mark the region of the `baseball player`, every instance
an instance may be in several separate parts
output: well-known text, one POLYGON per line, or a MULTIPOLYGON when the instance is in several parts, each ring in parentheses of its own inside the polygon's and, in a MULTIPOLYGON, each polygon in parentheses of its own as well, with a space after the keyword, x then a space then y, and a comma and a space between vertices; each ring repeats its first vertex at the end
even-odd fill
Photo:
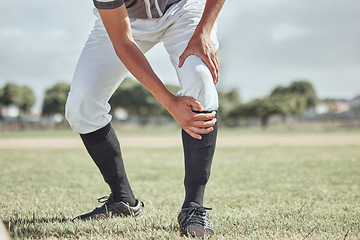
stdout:
POLYGON ((82 220, 104 218, 112 216, 141 216, 142 202, 135 198, 127 178, 117 137, 110 123, 111 119, 109 99, 130 71, 137 80, 146 87, 173 117, 181 127, 185 162, 185 198, 178 217, 181 233, 186 236, 203 238, 215 234, 211 228, 207 209, 203 205, 205 187, 208 180, 216 142, 218 98, 215 86, 218 81, 219 70, 218 47, 215 22, 225 0, 93 0, 95 6, 94 13, 97 18, 95 25, 85 45, 78 62, 66 104, 66 117, 73 130, 79 133, 86 148, 111 190, 110 196, 99 200, 103 205, 90 212, 76 217, 82 220), (144 54, 159 42, 163 43, 178 76, 180 88, 176 96, 169 92, 151 68, 144 54))

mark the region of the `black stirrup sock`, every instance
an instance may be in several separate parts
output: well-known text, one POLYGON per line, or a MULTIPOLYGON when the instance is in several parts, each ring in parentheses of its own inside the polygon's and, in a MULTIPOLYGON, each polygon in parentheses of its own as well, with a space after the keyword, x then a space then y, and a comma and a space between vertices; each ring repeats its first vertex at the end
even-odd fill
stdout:
POLYGON ((109 186, 111 190, 114 195, 116 201, 123 201, 127 203, 131 206, 135 206, 136 200, 134 196, 128 180, 126 174, 124 166, 119 143, 115 132, 110 123, 102 128, 94 132, 86 134, 80 134, 82 140, 88 152, 99 169, 105 181, 109 186))
POLYGON ((207 134, 202 135, 202 140, 195 139, 188 134, 183 130, 182 131, 183 148, 184 152, 185 164, 185 177, 184 181, 185 191, 185 200, 183 204, 182 208, 187 208, 190 202, 195 202, 203 206, 203 196, 204 198, 205 187, 210 175, 211 166, 216 144, 217 132, 217 123, 215 123, 213 131, 207 134))

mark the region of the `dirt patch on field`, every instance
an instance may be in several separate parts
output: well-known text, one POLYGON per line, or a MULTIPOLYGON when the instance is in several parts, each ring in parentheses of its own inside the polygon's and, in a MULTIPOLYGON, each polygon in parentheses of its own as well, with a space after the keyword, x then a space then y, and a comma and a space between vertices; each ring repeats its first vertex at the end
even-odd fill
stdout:
MULTIPOLYGON (((219 136, 217 143, 218 147, 231 147, 254 146, 325 146, 348 145, 360 145, 360 135, 344 135, 314 134, 304 134, 300 135, 272 135, 252 136, 248 135, 244 136, 219 136)), ((8 138, 0 139, 0 149, 25 149, 48 148, 66 149, 71 148, 79 148, 83 147, 81 140, 77 137, 45 138, 8 138)), ((121 145, 124 147, 176 147, 181 146, 181 138, 177 136, 128 136, 120 138, 121 145)))

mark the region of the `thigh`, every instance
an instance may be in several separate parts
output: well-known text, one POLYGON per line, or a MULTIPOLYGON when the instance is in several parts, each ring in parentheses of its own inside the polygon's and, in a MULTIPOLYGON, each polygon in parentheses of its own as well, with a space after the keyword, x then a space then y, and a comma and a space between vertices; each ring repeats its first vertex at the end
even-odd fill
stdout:
MULTIPOLYGON (((170 59, 177 73, 180 85, 180 89, 177 95, 180 96, 190 96, 201 102, 204 108, 209 111, 218 109, 218 98, 217 93, 210 70, 208 68, 204 62, 198 57, 194 55, 189 56, 185 61, 182 67, 178 69, 179 58, 187 46, 188 42, 192 36, 199 21, 200 21, 202 14, 204 5, 204 1, 198 1, 188 0, 185 6, 182 10, 181 14, 175 19, 173 24, 165 31, 162 40, 167 51, 170 57, 170 59)), ((216 34, 216 23, 211 34, 211 38, 217 48, 219 45, 216 34)))
MULTIPOLYGON (((78 61, 73 78, 72 84, 72 88, 78 88, 86 92, 102 102, 108 101, 111 96, 129 72, 120 60, 116 54, 112 44, 108 37, 100 37, 92 34, 86 43, 78 61)), ((144 52, 148 51, 154 44, 142 41, 138 43, 141 50, 144 52)))
MULTIPOLYGON (((173 65, 178 66, 179 58, 185 49, 197 26, 201 18, 205 5, 205 1, 201 1, 187 0, 182 3, 181 9, 172 16, 169 16, 168 20, 171 24, 164 32, 161 39, 173 65)), ((217 24, 215 23, 211 33, 211 38, 213 42, 218 49, 219 43, 217 39, 217 24)))
POLYGON ((105 37, 99 37, 95 35, 91 35, 86 43, 78 61, 73 78, 72 83, 71 91, 78 91, 86 92, 86 94, 102 102, 107 102, 111 95, 121 82, 124 77, 128 74, 126 67, 121 63, 114 50, 111 41, 105 37))
MULTIPOLYGON (((94 131, 104 126, 111 121, 111 116, 109 115, 110 107, 108 101, 128 73, 128 71, 116 54, 112 44, 105 30, 96 25, 84 47, 77 64, 73 78, 69 95, 67 100, 66 109, 66 117, 74 130, 80 133, 86 133, 94 131)), ((152 43, 141 41, 138 46, 145 52, 150 49, 153 45, 152 43)))

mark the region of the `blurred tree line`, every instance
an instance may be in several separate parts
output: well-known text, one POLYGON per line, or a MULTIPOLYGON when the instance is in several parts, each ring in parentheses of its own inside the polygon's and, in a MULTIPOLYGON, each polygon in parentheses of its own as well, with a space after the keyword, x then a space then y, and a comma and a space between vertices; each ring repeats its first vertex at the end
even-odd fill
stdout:
MULTIPOLYGON (((301 116, 310 107, 315 106, 318 101, 315 90, 310 82, 306 81, 294 81, 288 87, 280 86, 277 87, 267 96, 244 103, 241 102, 237 90, 226 91, 219 91, 219 118, 221 124, 229 127, 233 127, 241 125, 242 121, 247 118, 259 118, 262 127, 266 127, 271 116, 278 115, 285 119, 290 116, 301 116)), ((137 81, 130 78, 126 78, 119 89, 117 89, 110 100, 112 111, 118 108, 125 110, 129 116, 136 116, 145 119, 152 117, 161 117, 171 119, 171 116, 149 92, 137 81)), ((28 113, 35 102, 36 98, 34 93, 29 87, 8 83, 0 91, 0 108, 12 105, 18 107, 22 113, 28 113)), ((70 85, 67 83, 58 83, 45 91, 42 107, 42 116, 49 116, 57 114, 64 114, 67 95, 70 90, 70 85)), ((165 86, 174 94, 179 90, 179 86, 167 85, 165 86)))
POLYGON ((269 118, 274 115, 280 115, 284 121, 290 116, 294 117, 298 117, 305 113, 308 108, 316 106, 318 102, 318 98, 314 89, 311 83, 307 81, 299 80, 301 81, 294 81, 288 87, 280 86, 276 87, 271 93, 271 94, 262 98, 252 100, 252 101, 234 106, 227 112, 225 117, 233 119, 230 124, 234 126, 239 125, 240 120, 245 117, 256 117, 260 119, 261 125, 263 128, 267 128, 269 118))

